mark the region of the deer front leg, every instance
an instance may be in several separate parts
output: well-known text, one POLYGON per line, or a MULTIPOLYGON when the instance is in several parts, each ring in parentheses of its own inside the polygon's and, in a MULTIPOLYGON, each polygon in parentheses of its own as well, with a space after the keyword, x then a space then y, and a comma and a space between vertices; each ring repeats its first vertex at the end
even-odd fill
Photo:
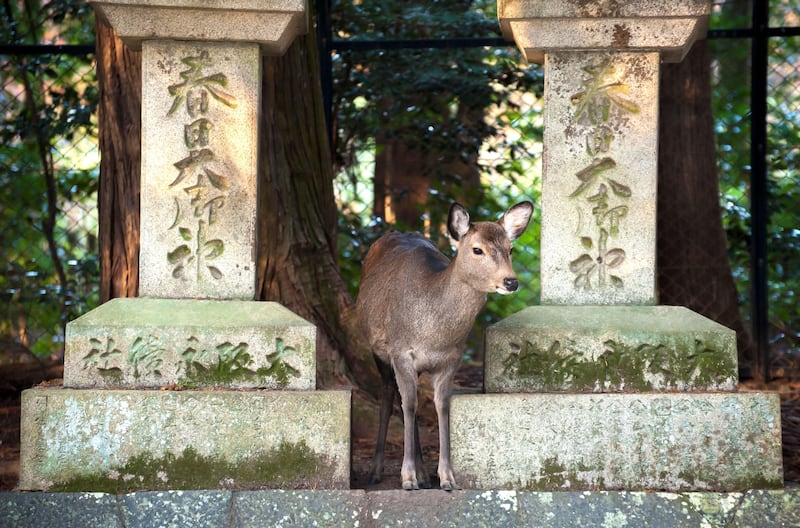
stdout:
POLYGON ((412 490, 419 489, 419 483, 417 479, 416 464, 416 449, 417 445, 416 420, 418 375, 413 365, 413 361, 409 354, 405 356, 401 354, 393 358, 393 364, 396 382, 400 393, 403 414, 404 436, 404 453, 401 471, 402 487, 406 490, 412 490))
POLYGON ((449 426, 451 387, 452 380, 458 367, 457 363, 454 368, 448 368, 431 376, 434 388, 434 401, 437 413, 439 432, 439 452, 438 473, 441 489, 448 491, 461 489, 456 483, 450 460, 450 430, 449 426))

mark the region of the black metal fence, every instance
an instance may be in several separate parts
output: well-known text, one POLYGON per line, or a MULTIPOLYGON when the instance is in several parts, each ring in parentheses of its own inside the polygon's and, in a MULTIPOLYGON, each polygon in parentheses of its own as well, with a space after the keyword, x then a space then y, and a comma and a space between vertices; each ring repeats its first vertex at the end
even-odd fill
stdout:
MULTIPOLYGON (((25 350, 41 355, 60 353, 64 322, 97 303, 96 190, 99 160, 95 117, 96 91, 91 45, 11 45, 0 46, 0 100, 2 143, 0 150, 0 184, 3 258, 0 273, 0 362, 12 351, 25 350)), ((800 290, 800 221, 799 193, 800 183, 800 26, 797 0, 715 1, 710 36, 714 64, 714 102, 724 221, 729 237, 731 261, 745 315, 749 318, 761 361, 757 368, 778 373, 775 357, 794 359, 800 346, 800 314, 797 296, 800 290), (719 27, 720 13, 734 7, 741 12, 740 21, 731 27, 719 27)), ((368 51, 511 48, 498 36, 419 39, 336 39, 330 0, 319 0, 317 16, 322 78, 329 124, 337 123, 333 98, 334 70, 332 58, 343 54, 368 51)), ((370 204, 365 202, 360 214, 369 214, 370 204)), ((536 275, 535 267, 526 272, 536 275)))

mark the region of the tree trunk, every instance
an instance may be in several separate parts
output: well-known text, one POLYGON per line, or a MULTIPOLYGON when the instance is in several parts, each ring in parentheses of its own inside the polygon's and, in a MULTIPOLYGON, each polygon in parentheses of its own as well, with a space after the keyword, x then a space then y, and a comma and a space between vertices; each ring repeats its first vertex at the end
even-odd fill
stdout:
POLYGON ((139 221, 141 122, 141 53, 132 51, 119 40, 110 25, 98 15, 96 25, 96 55, 99 90, 99 146, 102 153, 98 194, 100 275, 100 301, 104 302, 112 298, 136 296, 138 291, 139 221))
POLYGON ((358 339, 352 314, 353 302, 340 275, 336 256, 337 242, 337 211, 333 191, 333 171, 323 111, 315 37, 312 33, 295 41, 284 56, 264 58, 261 136, 258 289, 260 299, 277 301, 317 325, 317 360, 318 386, 325 387, 351 381, 375 394, 379 379, 370 354, 358 339))
POLYGON ((662 65, 660 124, 657 263, 660 304, 685 306, 737 331, 740 366, 750 365, 753 346, 739 311, 737 294, 728 259, 727 243, 722 225, 711 104, 710 61, 707 40, 696 43, 682 63, 662 65))

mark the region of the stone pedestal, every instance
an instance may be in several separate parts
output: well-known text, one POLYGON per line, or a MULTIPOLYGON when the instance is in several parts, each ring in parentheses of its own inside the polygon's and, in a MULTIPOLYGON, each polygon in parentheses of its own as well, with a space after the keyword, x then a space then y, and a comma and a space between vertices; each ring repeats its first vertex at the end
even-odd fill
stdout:
POLYGON ((21 429, 20 489, 28 490, 121 492, 168 489, 350 488, 350 391, 219 391, 31 389, 23 393, 22 410, 25 417, 21 429))
POLYGON ((133 299, 114 299, 68 324, 66 334, 64 385, 70 388, 134 388, 175 386, 179 388, 209 387, 314 390, 316 379, 316 327, 277 303, 262 302, 153 299, 133 299))
POLYGON ((536 490, 612 490, 739 491, 754 488, 783 488, 781 449, 780 401, 777 394, 751 393, 524 394, 454 395, 452 402, 451 434, 453 465, 461 484, 469 487, 536 490))
POLYGON ((735 332, 682 307, 666 306, 537 306, 527 308, 488 328, 486 332, 485 373, 485 391, 492 393, 575 391, 583 392, 730 391, 736 390, 738 378, 736 339, 735 332))

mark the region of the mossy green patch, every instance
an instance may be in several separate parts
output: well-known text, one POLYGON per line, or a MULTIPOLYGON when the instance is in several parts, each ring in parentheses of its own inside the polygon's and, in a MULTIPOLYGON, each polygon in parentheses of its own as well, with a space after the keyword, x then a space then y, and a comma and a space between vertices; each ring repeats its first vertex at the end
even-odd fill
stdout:
POLYGON ((196 353, 185 355, 185 369, 186 375, 179 380, 176 385, 187 388, 229 386, 237 382, 258 380, 265 385, 273 385, 267 381, 273 379, 278 388, 283 389, 288 385, 290 376, 299 377, 299 371, 284 361, 286 357, 296 352, 294 348, 286 345, 282 339, 276 338, 276 351, 270 354, 266 358, 270 365, 253 370, 252 366, 254 362, 246 343, 240 343, 236 345, 225 343, 216 347, 216 363, 206 364, 196 360, 196 353))
POLYGON ((317 454, 307 446, 305 442, 291 443, 285 441, 265 454, 236 462, 232 462, 215 457, 200 456, 194 448, 187 447, 179 457, 169 453, 159 458, 154 458, 146 452, 130 459, 124 466, 107 470, 100 474, 85 474, 52 486, 51 491, 85 491, 117 493, 146 490, 210 489, 311 488, 329 485, 320 475, 330 475, 332 465, 325 455, 317 454))
POLYGON ((559 340, 555 340, 548 346, 539 346, 527 340, 522 344, 509 342, 510 353, 503 362, 503 374, 521 380, 527 387, 545 391, 575 390, 584 391, 643 391, 682 389, 728 383, 736 369, 736 358, 722 348, 706 344, 696 338, 692 344, 648 344, 631 345, 611 340, 604 341, 604 352, 595 360, 586 357, 583 351, 566 349, 559 340))

